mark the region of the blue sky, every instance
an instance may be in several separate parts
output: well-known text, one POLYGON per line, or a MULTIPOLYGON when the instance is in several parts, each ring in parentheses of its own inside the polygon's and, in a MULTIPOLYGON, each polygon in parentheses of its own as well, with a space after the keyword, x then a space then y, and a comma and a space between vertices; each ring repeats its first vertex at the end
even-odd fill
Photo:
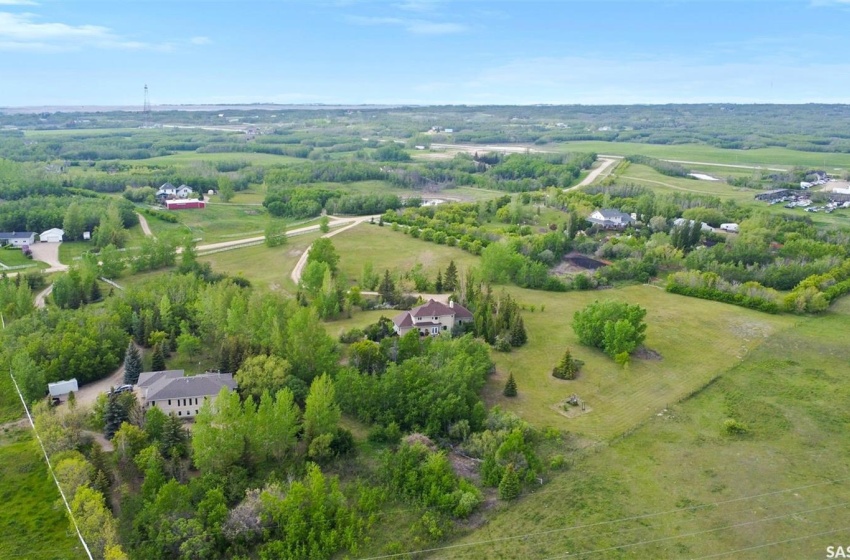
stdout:
POLYGON ((172 0, 168 2, 115 0, 98 2, 35 0, 0 0, 0 106, 141 104, 143 84, 149 84, 151 103, 252 103, 572 104, 724 102, 796 103, 850 101, 850 0, 698 1, 472 1, 405 0, 387 1, 230 1, 172 0))

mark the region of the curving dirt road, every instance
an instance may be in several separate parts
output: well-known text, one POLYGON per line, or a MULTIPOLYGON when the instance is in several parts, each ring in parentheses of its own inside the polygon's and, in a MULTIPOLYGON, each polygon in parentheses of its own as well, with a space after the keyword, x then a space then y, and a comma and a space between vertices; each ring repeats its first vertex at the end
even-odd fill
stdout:
POLYGON ((566 191, 579 188, 593 183, 601 174, 607 170, 618 161, 618 159, 607 157, 598 157, 597 161, 601 164, 591 171, 581 182, 574 186, 564 189, 566 191))
POLYGON ((154 235, 153 234, 146 219, 142 214, 137 212, 136 214, 139 220, 140 225, 142 230, 145 235, 150 237, 154 235))
MULTIPOLYGON (((196 246, 197 253, 254 244, 265 242, 265 236, 258 236, 256 237, 246 238, 242 239, 196 246)), ((319 230, 320 226, 318 225, 307 226, 286 231, 287 237, 294 236, 310 232, 319 230)), ((346 224, 360 218, 341 218, 329 216, 329 227, 335 227, 346 224)), ((178 254, 182 249, 178 248, 178 254)), ((366 217, 367 221, 371 216, 366 217)))
MULTIPOLYGON (((305 266, 310 250, 310 246, 301 255, 291 274, 291 278, 295 284, 299 283, 301 275, 305 266)), ((324 238, 328 238, 354 227, 371 219, 379 218, 379 216, 361 216, 363 217, 354 218, 352 223, 344 227, 327 233, 322 236, 324 238)))

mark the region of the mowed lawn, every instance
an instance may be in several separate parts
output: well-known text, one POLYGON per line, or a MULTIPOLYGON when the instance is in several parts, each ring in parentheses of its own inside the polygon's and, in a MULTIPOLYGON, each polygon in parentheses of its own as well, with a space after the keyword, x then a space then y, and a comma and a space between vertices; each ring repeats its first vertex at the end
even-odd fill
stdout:
POLYGON ((376 225, 364 223, 331 238, 340 258, 339 269, 353 283, 359 283, 364 264, 370 262, 375 273, 381 275, 387 269, 394 273, 403 273, 409 271, 417 264, 422 264, 424 271, 433 282, 439 269, 444 271, 452 259, 461 273, 467 269, 477 266, 478 257, 455 247, 450 247, 420 240, 392 230, 388 224, 382 227, 376 225))
POLYGON ((269 218, 263 206, 252 206, 221 204, 209 204, 206 208, 175 211, 181 223, 188 227, 191 231, 192 236, 202 244, 233 240, 242 237, 249 237, 263 234, 269 218))
MULTIPOLYGON (((825 558, 827 546, 845 545, 850 525, 850 441, 846 436, 850 420, 846 335, 850 330, 850 298, 844 298, 824 317, 798 318, 787 329, 776 332, 742 362, 726 369, 715 383, 680 405, 676 405, 624 437, 577 458, 569 471, 555 475, 550 483, 507 507, 489 513, 489 522, 452 544, 455 548, 431 555, 437 558, 546 558, 577 557, 622 558, 825 558), (746 433, 732 437, 723 430, 724 422, 732 417, 746 426, 746 433)), ((711 351, 693 365, 716 358, 711 351)))
POLYGON ((0 558, 16 559, 53 560, 82 559, 86 556, 81 544, 70 528, 65 509, 61 504, 59 492, 49 475, 40 449, 28 430, 15 429, 0 434, 0 501, 4 505, 0 510, 0 558))

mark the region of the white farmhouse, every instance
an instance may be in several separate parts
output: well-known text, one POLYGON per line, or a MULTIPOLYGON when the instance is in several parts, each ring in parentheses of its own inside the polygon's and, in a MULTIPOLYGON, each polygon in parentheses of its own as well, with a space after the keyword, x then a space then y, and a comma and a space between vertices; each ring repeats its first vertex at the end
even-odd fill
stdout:
POLYGON ((628 214, 619 211, 614 209, 597 209, 591 213, 587 220, 596 225, 600 226, 605 229, 623 229, 635 222, 634 218, 628 214))

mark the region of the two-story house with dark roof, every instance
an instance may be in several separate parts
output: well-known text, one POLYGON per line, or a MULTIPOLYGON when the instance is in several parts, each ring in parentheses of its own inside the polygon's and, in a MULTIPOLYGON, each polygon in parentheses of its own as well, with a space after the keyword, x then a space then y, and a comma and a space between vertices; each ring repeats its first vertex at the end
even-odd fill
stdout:
POLYGON ((136 385, 143 408, 157 407, 167 414, 172 413, 181 418, 190 418, 197 415, 203 402, 207 399, 215 398, 224 386, 231 390, 236 390, 237 384, 231 373, 207 373, 191 376, 185 376, 183 370, 168 370, 155 372, 142 372, 136 385))

